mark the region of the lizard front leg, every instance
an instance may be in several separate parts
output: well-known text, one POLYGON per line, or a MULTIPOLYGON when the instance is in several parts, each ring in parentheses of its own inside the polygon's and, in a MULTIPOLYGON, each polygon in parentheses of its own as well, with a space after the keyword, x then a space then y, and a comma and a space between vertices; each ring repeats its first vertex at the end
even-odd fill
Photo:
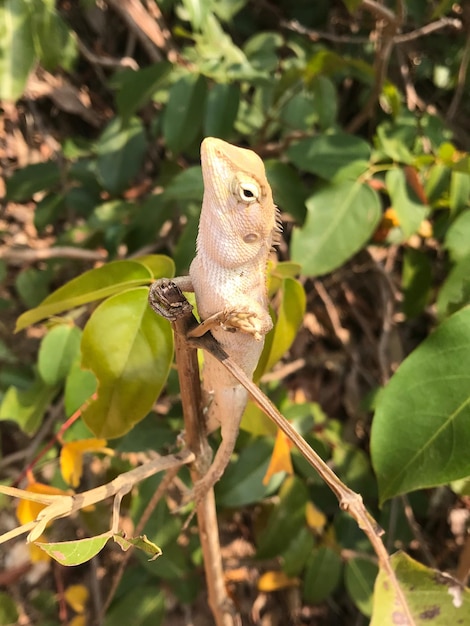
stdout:
POLYGON ((261 341, 266 333, 272 328, 272 322, 270 317, 265 310, 258 311, 251 308, 230 307, 211 315, 205 319, 195 328, 188 333, 188 337, 196 338, 203 336, 206 332, 221 328, 228 332, 233 332, 240 331, 252 336, 257 341, 261 341))

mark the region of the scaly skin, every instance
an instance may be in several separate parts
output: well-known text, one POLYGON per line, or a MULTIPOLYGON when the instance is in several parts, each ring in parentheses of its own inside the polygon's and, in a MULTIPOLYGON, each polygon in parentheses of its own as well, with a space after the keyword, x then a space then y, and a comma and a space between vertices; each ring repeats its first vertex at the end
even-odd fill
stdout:
MULTIPOLYGON (((267 261, 278 231, 277 213, 263 163, 259 156, 250 150, 237 147, 215 138, 206 138, 201 145, 201 160, 204 185, 204 194, 197 241, 197 254, 190 267, 190 282, 184 278, 179 283, 183 290, 193 288, 202 324, 194 335, 210 330, 225 351, 244 371, 251 379, 263 348, 265 335, 273 326, 268 310, 266 276, 267 261)), ((218 361, 208 354, 204 354, 203 383, 208 433, 221 426, 222 442, 207 473, 195 486, 195 496, 198 501, 221 476, 229 461, 235 445, 240 423, 247 401, 247 392, 218 361)))

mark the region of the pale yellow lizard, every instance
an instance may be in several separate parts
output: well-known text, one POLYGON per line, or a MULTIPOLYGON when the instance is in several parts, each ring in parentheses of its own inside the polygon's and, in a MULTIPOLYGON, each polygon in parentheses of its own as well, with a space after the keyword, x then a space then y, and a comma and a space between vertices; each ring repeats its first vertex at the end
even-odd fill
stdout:
MULTIPOLYGON (((194 338, 210 330, 225 352, 252 378, 262 350, 266 333, 272 328, 272 321, 268 311, 266 273, 268 257, 279 231, 277 213, 263 163, 259 156, 251 150, 239 148, 217 138, 206 138, 201 145, 201 159, 204 187, 204 193, 197 240, 197 253, 191 265, 189 277, 180 277, 173 280, 184 291, 194 291, 199 315, 202 322, 191 334, 194 338)), ((195 499, 200 499, 221 477, 234 449, 242 415, 247 404, 247 392, 214 357, 205 352, 202 379, 208 434, 221 427, 222 442, 207 473, 195 486, 195 499)))

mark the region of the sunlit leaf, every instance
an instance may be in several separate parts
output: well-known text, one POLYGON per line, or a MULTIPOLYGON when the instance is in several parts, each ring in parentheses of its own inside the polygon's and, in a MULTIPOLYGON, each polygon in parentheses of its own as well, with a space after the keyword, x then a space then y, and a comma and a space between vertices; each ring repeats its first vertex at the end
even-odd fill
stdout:
POLYGON ((98 554, 103 548, 111 537, 110 533, 103 533, 105 534, 94 537, 73 541, 44 543, 40 542, 34 542, 38 546, 48 554, 52 558, 62 565, 67 566, 74 566, 79 565, 88 561, 98 554))
MULTIPOLYGON (((466 624, 470 609, 470 591, 449 576, 428 568, 414 560, 406 554, 399 552, 391 556, 391 563, 415 624, 422 626, 429 624, 436 626, 447 626, 460 624, 466 624)), ((408 621, 398 601, 393 587, 387 574, 381 569, 376 580, 374 593, 371 626, 383 626, 387 624, 406 624, 408 621)))
POLYGON ((33 66, 35 55, 31 24, 30 5, 29 0, 4 0, 0 5, 0 99, 15 100, 20 97, 23 92, 28 76, 33 66))
POLYGON ((445 321, 408 356, 391 379, 387 387, 379 394, 372 426, 371 441, 372 460, 377 477, 382 502, 396 495, 421 488, 439 485, 470 475, 470 459, 467 453, 467 445, 470 435, 470 308, 465 308, 445 321))
POLYGON ((82 367, 92 370, 98 381, 98 396, 83 412, 82 417, 87 425, 97 437, 113 438, 123 435, 147 415, 166 380, 172 360, 173 350, 172 332, 168 322, 155 314, 148 305, 148 288, 135 288, 111 297, 102 303, 94 312, 84 329, 82 343, 82 367))
POLYGON ((90 270, 73 279, 47 297, 39 306, 23 314, 18 318, 15 332, 46 318, 87 303, 105 298, 126 288, 151 282, 152 274, 143 264, 133 261, 115 261, 101 267, 90 270))
POLYGON ((304 317, 306 305, 306 296, 304 288, 298 280, 289 277, 283 279, 277 295, 280 301, 277 312, 277 317, 272 331, 266 338, 264 349, 254 375, 254 379, 258 380, 264 372, 271 370, 274 365, 278 362, 291 346, 296 336, 304 317))
POLYGON ((169 257, 165 255, 151 254, 149 255, 139 256, 134 259, 135 262, 142 263, 145 267, 149 269, 155 279, 160 278, 173 278, 175 271, 174 261, 169 257))

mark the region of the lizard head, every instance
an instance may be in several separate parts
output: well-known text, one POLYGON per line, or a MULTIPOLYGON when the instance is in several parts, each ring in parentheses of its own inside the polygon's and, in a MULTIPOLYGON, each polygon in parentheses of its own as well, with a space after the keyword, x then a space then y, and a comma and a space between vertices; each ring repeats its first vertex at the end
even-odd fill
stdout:
POLYGON ((208 137, 201 144, 201 160, 204 183, 204 196, 199 233, 204 232, 204 246, 206 251, 212 248, 220 265, 235 267, 259 257, 267 257, 277 231, 277 212, 262 160, 256 153, 250 150, 234 146, 222 140, 208 137))

